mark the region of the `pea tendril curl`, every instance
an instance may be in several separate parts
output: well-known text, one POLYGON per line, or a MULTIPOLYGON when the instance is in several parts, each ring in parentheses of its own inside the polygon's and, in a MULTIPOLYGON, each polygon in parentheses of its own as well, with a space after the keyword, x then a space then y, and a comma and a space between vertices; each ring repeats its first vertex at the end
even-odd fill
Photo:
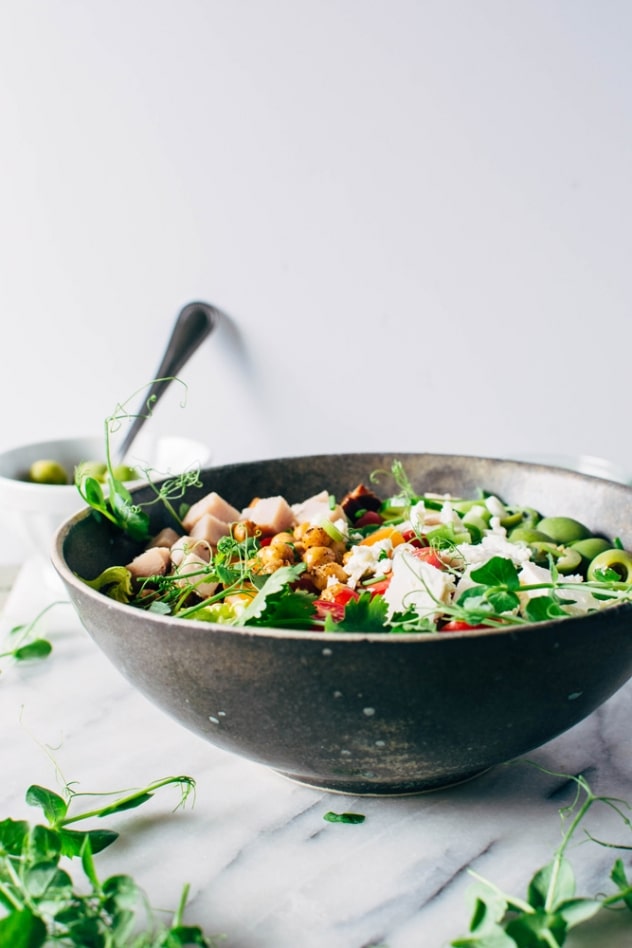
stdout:
MULTIPOLYGON (((94 510, 97 515, 103 516, 130 536, 134 540, 143 541, 149 538, 149 517, 145 510, 135 503, 128 488, 117 474, 112 459, 111 437, 120 429, 123 420, 140 417, 129 412, 126 407, 137 395, 136 391, 126 402, 118 404, 112 414, 106 418, 104 424, 106 477, 104 490, 100 481, 95 478, 87 465, 78 465, 75 471, 75 484, 84 502, 94 510)), ((146 468, 144 473, 150 486, 156 494, 155 500, 149 503, 162 502, 176 521, 181 521, 181 512, 174 509, 172 502, 182 498, 189 487, 200 485, 199 469, 186 471, 173 478, 167 479, 158 487, 151 478, 151 468, 146 468)), ((146 414, 142 417, 150 417, 157 397, 152 395, 146 402, 146 414)), ((187 389, 180 379, 157 379, 153 382, 178 381, 187 389)))

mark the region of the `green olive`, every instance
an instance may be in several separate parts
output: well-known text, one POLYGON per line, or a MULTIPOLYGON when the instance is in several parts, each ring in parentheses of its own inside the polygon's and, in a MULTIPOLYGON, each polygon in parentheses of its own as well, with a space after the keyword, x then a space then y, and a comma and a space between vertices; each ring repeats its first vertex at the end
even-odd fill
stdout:
POLYGON ((632 581, 632 555, 626 551, 616 548, 611 548, 600 553, 591 561, 588 567, 587 576, 588 580, 600 580, 599 573, 606 571, 612 571, 617 574, 621 581, 628 583, 632 581))
POLYGON ((28 480, 35 483, 50 485, 67 485, 69 481, 68 473, 60 463, 54 460, 46 459, 42 459, 34 462, 30 467, 28 473, 28 480))
POLYGON ((534 555, 535 562, 544 564, 548 561, 549 555, 553 557, 554 562, 557 569, 561 574, 566 575, 577 572, 581 565, 582 561, 581 555, 578 551, 566 546, 556 544, 552 542, 538 542, 531 544, 534 555))
POLYGON ((523 525, 523 515, 522 511, 517 511, 513 512, 508 512, 507 515, 501 518, 500 522, 503 527, 508 530, 523 525))
POLYGON ((129 481, 138 479, 140 476, 136 469, 127 465, 120 465, 113 468, 113 474, 114 478, 120 481, 129 481))
POLYGON ((560 516, 544 517, 538 524, 538 529, 547 534, 555 543, 567 544, 590 537, 592 532, 582 523, 572 518, 560 516))
POLYGON ((537 528, 542 515, 532 507, 525 507, 520 509, 514 514, 510 514, 507 520, 512 522, 506 522, 504 518, 500 523, 508 529, 513 525, 528 528, 537 528), (517 515, 518 519, 514 525, 513 523, 517 515))
POLYGON ((553 541, 548 534, 543 532, 538 529, 531 527, 521 526, 516 528, 509 533, 508 538, 511 542, 523 542, 529 544, 542 542, 544 543, 553 541))
POLYGON ((592 537, 577 541, 570 544, 570 547, 580 553, 583 569, 587 568, 588 564, 599 554, 612 548, 610 542, 601 537, 592 537))
POLYGON ((79 475, 79 477, 92 477, 98 481, 103 483, 108 468, 104 462, 90 461, 86 461, 77 466, 75 473, 79 475))

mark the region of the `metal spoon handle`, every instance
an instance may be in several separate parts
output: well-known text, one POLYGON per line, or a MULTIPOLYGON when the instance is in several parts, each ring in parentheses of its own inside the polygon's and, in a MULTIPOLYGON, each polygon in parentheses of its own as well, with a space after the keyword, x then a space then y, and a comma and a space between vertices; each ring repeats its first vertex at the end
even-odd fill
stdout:
POLYGON ((124 458, 147 418, 150 410, 155 406, 177 374, 205 339, 216 327, 220 318, 220 313, 214 306, 201 302, 193 302, 185 306, 177 317, 163 358, 143 402, 142 408, 134 418, 118 449, 117 453, 120 461, 124 458))

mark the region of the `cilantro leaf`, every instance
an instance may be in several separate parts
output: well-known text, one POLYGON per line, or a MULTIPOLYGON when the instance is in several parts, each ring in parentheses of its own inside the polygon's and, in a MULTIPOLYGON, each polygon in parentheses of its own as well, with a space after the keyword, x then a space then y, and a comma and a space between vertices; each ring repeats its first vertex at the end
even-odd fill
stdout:
POLYGON ((386 602, 382 596, 372 596, 370 592, 362 592, 358 598, 349 600, 346 604, 343 618, 336 622, 328 614, 325 619, 325 631, 378 632, 384 632, 384 623, 388 607, 386 602))
POLYGON ((293 590, 286 586, 279 593, 268 595, 266 599, 266 608, 264 613, 257 621, 257 625, 261 626, 277 628, 308 629, 313 627, 314 621, 313 595, 301 590, 293 590))
POLYGON ((269 575, 261 588, 246 608, 235 620, 235 625, 241 626, 260 619, 266 611, 268 598, 273 596, 295 581, 305 569, 305 563, 279 568, 269 575))

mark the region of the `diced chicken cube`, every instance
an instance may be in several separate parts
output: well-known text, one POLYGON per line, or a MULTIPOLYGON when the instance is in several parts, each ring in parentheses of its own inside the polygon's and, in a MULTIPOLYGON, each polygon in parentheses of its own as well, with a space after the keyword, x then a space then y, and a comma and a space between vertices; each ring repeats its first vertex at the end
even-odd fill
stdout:
POLYGON ((179 565, 177 569, 177 576, 182 578, 176 579, 176 584, 183 588, 193 586, 196 594, 202 599, 212 596, 219 585, 217 581, 209 581, 204 578, 204 571, 208 566, 208 562, 196 552, 192 552, 187 552, 179 565))
POLYGON ((165 527, 152 539, 148 545, 148 548, 159 547, 172 547, 176 541, 181 537, 172 527, 165 527))
POLYGON ((200 539, 204 540, 211 546, 217 546, 218 541, 223 537, 229 535, 231 528, 229 524, 217 518, 208 512, 197 520, 190 530, 189 536, 194 539, 200 539))
POLYGON ((165 547, 158 546, 147 549, 132 560, 127 566, 128 569, 134 579, 140 579, 152 576, 164 575, 167 571, 170 561, 170 550, 165 547))
POLYGON ((330 495, 325 489, 322 492, 307 499, 301 503, 292 505, 292 510, 297 523, 308 523, 312 525, 317 525, 326 520, 333 522, 337 520, 347 520, 344 510, 340 504, 336 504, 332 507, 330 503, 330 495))
POLYGON ((189 532, 195 523, 204 515, 209 514, 219 520, 227 524, 240 519, 240 512, 220 496, 220 495, 213 491, 206 495, 190 507, 182 521, 184 529, 189 532))
POLYGON ((171 561, 175 567, 178 567, 188 553, 194 552, 207 563, 210 562, 211 550, 207 542, 203 539, 197 539, 185 536, 178 539, 171 548, 170 553, 171 561))
POLYGON ((290 529, 295 524, 295 518, 292 509, 281 495, 256 500, 253 505, 245 509, 242 513, 242 518, 252 521, 265 533, 276 534, 290 529))

